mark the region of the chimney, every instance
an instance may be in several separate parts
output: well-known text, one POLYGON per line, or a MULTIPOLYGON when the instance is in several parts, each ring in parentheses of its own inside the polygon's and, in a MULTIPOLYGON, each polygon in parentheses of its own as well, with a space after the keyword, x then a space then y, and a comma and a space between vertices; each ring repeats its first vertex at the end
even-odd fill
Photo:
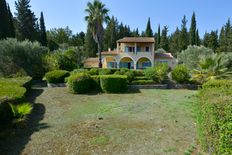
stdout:
POLYGON ((111 50, 111 48, 108 48, 109 53, 111 50))

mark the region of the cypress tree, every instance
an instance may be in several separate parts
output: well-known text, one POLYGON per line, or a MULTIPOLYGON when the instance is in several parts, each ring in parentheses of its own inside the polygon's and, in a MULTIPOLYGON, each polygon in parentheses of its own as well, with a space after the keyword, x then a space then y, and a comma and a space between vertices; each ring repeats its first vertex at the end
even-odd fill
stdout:
POLYGON ((172 34, 171 33, 170 39, 170 43, 169 44, 170 48, 170 52, 175 56, 177 56, 178 53, 181 52, 179 44, 179 39, 180 31, 178 27, 177 27, 175 32, 172 34))
POLYGON ((47 46, 47 37, 45 24, 43 12, 41 12, 40 21, 40 42, 43 46, 47 46))
POLYGON ((148 21, 145 33, 145 37, 153 37, 153 32, 151 26, 150 18, 149 17, 148 21))
POLYGON ((103 48, 104 50, 108 50, 108 48, 114 49, 116 48, 117 34, 117 20, 113 17, 112 17, 109 22, 104 33, 103 40, 103 48))
POLYGON ((95 57, 98 50, 98 47, 96 43, 93 38, 91 31, 89 27, 87 27, 87 32, 85 36, 85 55, 87 58, 90 57, 95 57))
POLYGON ((162 48, 166 51, 170 50, 169 49, 169 42, 167 34, 168 32, 168 27, 167 26, 163 26, 165 27, 163 28, 161 37, 160 48, 162 48))
POLYGON ((180 49, 183 50, 187 49, 189 42, 188 37, 188 33, 186 25, 187 25, 187 20, 185 15, 182 20, 181 30, 180 35, 179 41, 180 45, 180 49))
POLYGON ((217 50, 219 44, 218 41, 218 32, 216 31, 211 31, 211 33, 207 33, 207 31, 204 36, 203 43, 204 46, 210 48, 215 51, 217 50))
POLYGON ((200 46, 201 42, 201 39, 200 38, 198 29, 197 28, 196 35, 196 45, 199 46, 200 46))
POLYGON ((16 6, 16 11, 17 9, 16 16, 18 33, 18 39, 23 40, 28 39, 32 41, 33 41, 39 38, 37 38, 36 22, 37 20, 34 14, 31 10, 30 8, 31 6, 29 5, 30 1, 31 0, 18 0, 18 2, 15 2, 16 6))
POLYGON ((0 39, 3 39, 9 36, 9 25, 8 14, 7 5, 5 0, 0 0, 0 39))
POLYGON ((192 16, 191 23, 190 31, 190 35, 189 42, 190 40, 190 45, 196 45, 196 39, 197 41, 196 36, 196 22, 195 11, 192 16))
POLYGON ((158 31, 156 37, 156 48, 157 50, 160 46, 161 37, 161 33, 160 24, 158 27, 158 31))
POLYGON ((9 25, 8 23, 9 27, 9 32, 8 36, 12 38, 16 37, 15 36, 15 29, 13 16, 11 12, 9 4, 8 5, 8 10, 7 8, 8 12, 8 21, 9 25))

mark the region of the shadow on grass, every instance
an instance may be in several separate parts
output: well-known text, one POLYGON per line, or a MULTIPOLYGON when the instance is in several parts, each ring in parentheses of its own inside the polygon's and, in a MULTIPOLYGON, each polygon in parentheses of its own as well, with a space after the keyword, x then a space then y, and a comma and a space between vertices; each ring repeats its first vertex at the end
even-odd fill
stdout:
POLYGON ((9 127, 3 130, 0 134, 0 154, 8 155, 17 155, 21 154, 27 143, 31 140, 31 136, 33 133, 49 127, 46 123, 40 123, 41 120, 43 120, 45 112, 46 112, 45 106, 41 103, 35 103, 35 99, 43 93, 43 89, 37 88, 33 88, 28 94, 27 101, 33 104, 34 105, 32 113, 28 118, 26 123, 22 126, 16 128, 9 127))

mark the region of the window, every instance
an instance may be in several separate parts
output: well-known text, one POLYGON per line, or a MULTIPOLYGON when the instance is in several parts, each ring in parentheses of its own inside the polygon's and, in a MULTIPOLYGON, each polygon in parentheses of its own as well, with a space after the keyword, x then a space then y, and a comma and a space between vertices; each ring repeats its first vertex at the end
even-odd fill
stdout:
POLYGON ((150 50, 151 49, 147 46, 145 49, 146 52, 149 52, 150 50))
POLYGON ((139 45, 137 48, 137 52, 141 52, 141 47, 139 45))
POLYGON ((135 47, 129 47, 129 52, 135 52, 135 47))

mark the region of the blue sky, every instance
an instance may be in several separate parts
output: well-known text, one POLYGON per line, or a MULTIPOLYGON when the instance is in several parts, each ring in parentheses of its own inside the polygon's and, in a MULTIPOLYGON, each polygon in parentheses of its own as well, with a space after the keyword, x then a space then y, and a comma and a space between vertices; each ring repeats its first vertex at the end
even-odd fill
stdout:
MULTIPOLYGON (((231 8, 232 4, 232 0, 102 0, 103 3, 105 3, 107 8, 110 9, 110 15, 113 15, 117 17, 118 21, 121 21, 125 24, 129 25, 133 29, 138 27, 140 31, 144 30, 146 26, 147 21, 150 16, 153 30, 156 31, 159 23, 161 26, 168 25, 170 32, 172 32, 181 24, 181 20, 184 14, 188 17, 188 27, 190 24, 191 16, 194 10, 196 13, 197 19, 197 23, 201 36, 205 31, 209 31, 221 28, 222 25, 225 24, 228 18, 232 18, 232 10, 231 8)), ((86 23, 84 20, 84 16, 86 15, 84 11, 86 4, 89 0, 31 0, 32 9, 39 17, 40 11, 44 11, 46 25, 47 29, 68 26, 72 29, 74 33, 82 31, 86 31, 86 23)), ((15 12, 15 7, 14 0, 6 0, 10 4, 12 12, 15 12)))

